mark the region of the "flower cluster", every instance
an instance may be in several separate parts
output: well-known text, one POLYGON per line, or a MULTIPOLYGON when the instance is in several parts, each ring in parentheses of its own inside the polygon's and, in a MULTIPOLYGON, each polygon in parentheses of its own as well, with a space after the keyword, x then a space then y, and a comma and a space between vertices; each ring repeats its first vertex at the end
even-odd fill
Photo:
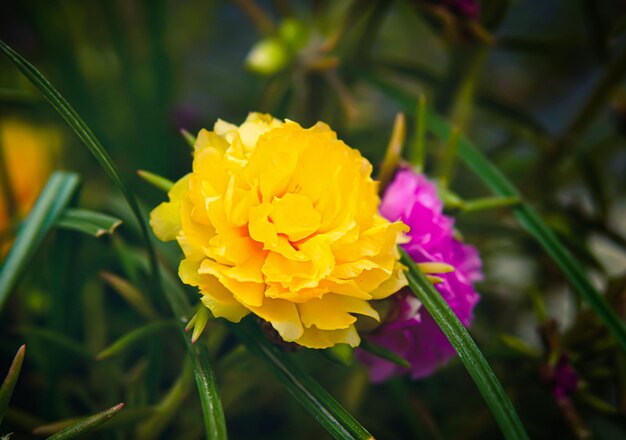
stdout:
MULTIPOLYGON (((465 327, 472 322, 472 310, 479 298, 472 283, 481 279, 481 261, 475 248, 461 242, 454 237, 454 220, 443 214, 443 203, 438 197, 436 187, 423 176, 408 169, 401 169, 386 191, 381 204, 381 213, 388 219, 394 221, 400 220, 410 226, 410 241, 403 246, 415 262, 444 262, 456 269, 450 273, 440 275, 441 281, 435 286, 465 327)), ((413 378, 425 377, 454 356, 455 351, 432 318, 413 295, 402 292, 394 297, 394 307, 388 318, 368 339, 400 355, 411 364, 410 373, 413 378)), ((369 369, 372 381, 381 382, 395 374, 408 371, 390 362, 360 350, 359 357, 369 369)))
MULTIPOLYGON (((345 145, 327 125, 320 123, 307 129, 292 121, 281 121, 268 115, 253 113, 239 126, 218 120, 212 131, 201 130, 195 142, 192 172, 178 181, 169 192, 169 200, 152 211, 151 226, 161 241, 176 240, 185 254, 178 271, 183 283, 198 287, 202 302, 214 315, 237 323, 251 312, 269 323, 285 341, 312 348, 327 348, 341 343, 356 347, 361 343, 355 324, 359 315, 380 321, 379 310, 385 310, 384 319, 376 328, 366 324, 361 329, 369 328, 368 340, 400 355, 411 364, 410 373, 415 378, 427 376, 453 356, 455 352, 439 328, 415 297, 408 292, 397 246, 401 243, 416 263, 445 263, 419 266, 453 268, 452 272, 430 278, 463 324, 469 326, 478 296, 472 284, 481 278, 481 262, 475 249, 454 238, 453 220, 445 214, 435 186, 423 176, 408 169, 400 169, 380 202, 377 183, 371 179, 372 166, 357 151, 345 145)), ((371 380, 378 382, 409 371, 360 349, 357 356, 370 370, 371 380)))
POLYGON ((268 115, 253 113, 239 126, 219 120, 212 131, 202 130, 196 139, 192 172, 178 181, 169 193, 169 200, 156 208, 151 214, 151 226, 160 240, 176 240, 185 254, 178 271, 183 283, 198 287, 204 303, 215 316, 237 322, 250 313, 268 321, 285 341, 313 348, 326 348, 342 342, 356 347, 361 340, 355 328, 356 314, 379 320, 379 315, 370 302, 388 297, 406 285, 397 246, 407 228, 402 222, 390 222, 380 215, 376 183, 371 178, 372 166, 358 152, 339 140, 327 125, 319 123, 307 130, 294 122, 277 120, 268 115))

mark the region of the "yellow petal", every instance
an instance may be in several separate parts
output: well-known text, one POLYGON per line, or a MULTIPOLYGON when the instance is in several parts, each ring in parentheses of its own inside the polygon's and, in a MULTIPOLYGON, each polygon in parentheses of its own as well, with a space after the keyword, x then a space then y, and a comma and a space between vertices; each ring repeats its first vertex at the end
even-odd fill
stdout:
POLYGON ((352 347, 357 347, 360 343, 360 338, 354 326, 351 326, 345 329, 335 330, 320 330, 315 327, 305 328, 303 334, 296 342, 300 345, 310 348, 319 349, 329 348, 337 344, 344 343, 349 345, 352 347))
POLYGON ((378 287, 371 292, 372 297, 375 299, 381 299, 386 298, 391 295, 397 292, 404 287, 409 285, 404 272, 405 268, 401 263, 397 262, 394 269, 393 275, 389 278, 381 283, 378 287))
POLYGON ((214 275, 224 287, 230 291, 237 300, 246 305, 252 307, 257 307, 263 305, 263 292, 266 286, 262 283, 250 282, 242 282, 232 278, 229 272, 231 267, 223 265, 207 259, 202 262, 198 271, 201 274, 214 275))
POLYGON ((290 241, 298 241, 305 238, 315 232, 320 227, 321 216, 314 208, 311 202, 307 197, 297 194, 287 194, 280 198, 275 198, 273 202, 274 209, 270 216, 270 218, 275 225, 278 232, 287 235, 290 241))
POLYGON ((253 312, 265 320, 269 322, 285 341, 290 342, 294 342, 303 335, 303 329, 297 309, 294 303, 285 300, 279 299, 266 298, 261 307, 249 307, 253 312))
POLYGON ((175 239, 181 229, 180 208, 180 202, 163 202, 152 211, 150 215, 150 225, 157 238, 162 241, 170 241, 175 239))
POLYGON ((302 322, 307 328, 313 326, 323 330, 343 329, 348 327, 356 321, 356 317, 352 316, 351 313, 365 315, 379 321, 379 315, 371 306, 368 301, 330 293, 319 299, 313 299, 309 301, 298 305, 298 308, 302 322))
POLYGON ((219 299, 215 296, 211 294, 204 294, 201 299, 203 303, 211 312, 216 317, 222 317, 232 322, 238 322, 250 312, 248 309, 233 299, 227 300, 219 299))

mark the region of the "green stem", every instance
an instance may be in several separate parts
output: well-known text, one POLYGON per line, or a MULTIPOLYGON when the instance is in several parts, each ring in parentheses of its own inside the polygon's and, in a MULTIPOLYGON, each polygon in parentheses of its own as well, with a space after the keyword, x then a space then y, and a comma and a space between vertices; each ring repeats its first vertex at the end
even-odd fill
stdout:
POLYGON ((440 183, 440 191, 445 192, 452 179, 458 151, 458 141, 460 134, 459 127, 454 127, 450 132, 445 144, 440 162, 438 176, 440 183))
POLYGON ((527 439, 528 437, 516 412, 493 371, 478 348, 466 329, 439 293, 420 270, 405 250, 400 249, 402 263, 408 267, 407 276, 410 289, 425 307, 452 345, 481 393, 506 439, 527 439))
POLYGON ((7 57, 43 95, 74 131, 88 149, 98 161, 109 176, 123 193, 130 207, 140 226, 142 236, 148 251, 153 280, 156 290, 161 292, 159 272, 156 255, 146 221, 141 212, 135 195, 121 175, 117 167, 98 139, 74 109, 66 100, 33 65, 28 62, 0 39, 0 49, 7 57))
POLYGON ((408 159, 418 173, 423 173, 425 161, 425 142, 426 126, 425 122, 426 104, 426 98, 424 94, 420 94, 415 120, 415 132, 414 137, 408 152, 408 159))
POLYGON ((519 197, 487 197, 485 198, 481 198, 462 202, 462 210, 465 212, 473 212, 483 210, 511 207, 518 205, 522 202, 519 197))

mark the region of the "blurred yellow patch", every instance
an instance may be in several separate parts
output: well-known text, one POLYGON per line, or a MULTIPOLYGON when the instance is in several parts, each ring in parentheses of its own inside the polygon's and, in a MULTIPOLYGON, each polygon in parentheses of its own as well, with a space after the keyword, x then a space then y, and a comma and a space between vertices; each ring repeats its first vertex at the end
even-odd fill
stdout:
POLYGON ((408 229, 403 223, 391 223, 378 214, 377 184, 371 178, 372 167, 358 151, 344 144, 326 124, 319 123, 308 130, 291 121, 280 121, 268 115, 251 113, 241 127, 219 120, 212 131, 202 130, 196 140, 192 173, 182 178, 169 193, 169 201, 161 204, 151 213, 151 225, 156 235, 163 241, 177 239, 185 255, 178 271, 183 282, 199 287, 203 302, 215 316, 237 322, 251 312, 272 324, 284 340, 313 348, 326 348, 339 343, 358 345, 360 340, 354 326, 358 315, 380 319, 369 301, 387 297, 407 284, 398 261, 397 244, 408 229))
MULTIPOLYGON (((0 121, 0 147, 6 170, 6 175, 1 177, 0 184, 0 234, 8 234, 8 229, 11 225, 10 210, 13 209, 16 219, 25 217, 32 207, 51 173, 61 145, 61 136, 58 130, 33 124, 19 119, 9 118, 0 121), (13 207, 11 208, 6 189, 10 190, 13 207), (3 185, 8 184, 8 188, 3 185)), ((6 251, 7 243, 5 242, 0 249, 0 256, 6 251)))

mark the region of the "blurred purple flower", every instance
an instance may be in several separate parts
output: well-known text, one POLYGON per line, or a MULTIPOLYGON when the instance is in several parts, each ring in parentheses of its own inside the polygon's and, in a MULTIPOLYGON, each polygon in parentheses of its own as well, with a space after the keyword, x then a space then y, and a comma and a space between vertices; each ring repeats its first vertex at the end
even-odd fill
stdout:
POLYGON ((480 15, 480 5, 478 0, 421 0, 421 1, 436 5, 441 5, 457 16, 474 20, 478 19, 480 15))
POLYGON ((553 370, 553 394, 558 399, 562 399, 571 395, 578 388, 578 375, 571 365, 568 355, 562 355, 553 370))
POLYGON ((443 0, 443 3, 455 12, 460 15, 472 19, 478 19, 480 14, 480 6, 478 0, 443 0))
MULTIPOLYGON (((411 227, 409 234, 410 241, 403 246, 416 262, 443 262, 454 266, 455 272, 439 275, 444 281, 435 286, 463 324, 468 327, 473 319, 472 310, 479 298, 471 283, 482 279, 480 258, 475 248, 454 238, 453 219, 443 214, 443 204, 437 195, 436 187, 422 175, 407 169, 401 169, 385 192, 381 206, 381 214, 391 221, 401 220, 411 227)), ((369 369, 372 382, 381 382, 396 374, 410 373, 414 379, 428 376, 454 356, 455 351, 427 311, 421 307, 419 302, 411 293, 401 292, 395 296, 396 305, 384 323, 368 337, 369 341, 382 346, 405 358, 411 365, 410 371, 361 350, 357 352, 358 357, 369 369)))

